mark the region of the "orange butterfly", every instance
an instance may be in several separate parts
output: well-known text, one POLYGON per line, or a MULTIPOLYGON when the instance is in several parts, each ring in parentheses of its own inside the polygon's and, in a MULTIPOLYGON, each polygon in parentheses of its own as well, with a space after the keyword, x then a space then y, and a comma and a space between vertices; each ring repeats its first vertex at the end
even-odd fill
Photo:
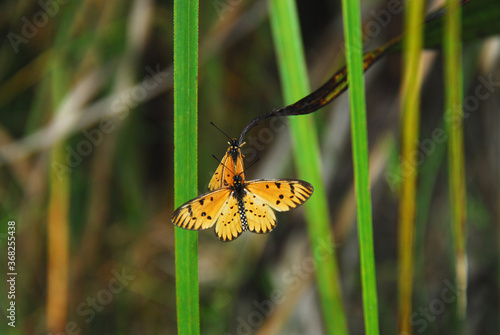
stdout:
POLYGON ((230 145, 225 155, 220 162, 218 167, 210 181, 208 187, 209 191, 212 191, 222 187, 226 187, 232 184, 234 173, 241 176, 244 181, 244 175, 243 158, 244 156, 241 152, 241 148, 245 143, 240 144, 236 138, 234 138, 227 143, 230 145))
POLYGON ((229 186, 225 186, 201 195, 185 203, 175 210, 171 217, 171 222, 178 227, 193 230, 200 230, 207 229, 215 225, 215 234, 222 241, 231 241, 237 238, 242 232, 247 230, 256 233, 266 233, 272 231, 276 225, 276 217, 273 209, 279 211, 288 211, 304 203, 313 193, 313 186, 305 181, 284 179, 244 181, 240 174, 234 174, 229 186))

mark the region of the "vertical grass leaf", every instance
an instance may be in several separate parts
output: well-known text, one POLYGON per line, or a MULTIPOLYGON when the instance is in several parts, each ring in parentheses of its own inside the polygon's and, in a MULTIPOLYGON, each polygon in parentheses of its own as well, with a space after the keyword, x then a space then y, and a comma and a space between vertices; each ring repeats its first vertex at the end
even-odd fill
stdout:
POLYGON ((398 290, 399 298, 399 332, 410 335, 412 331, 412 326, 410 318, 412 311, 413 279, 414 269, 414 247, 417 200, 417 185, 418 169, 417 158, 414 153, 418 151, 418 144, 420 116, 420 97, 421 77, 420 64, 423 41, 424 2, 416 1, 407 1, 405 16, 406 37, 403 44, 403 75, 401 105, 402 117, 402 134, 400 176, 402 177, 401 194, 399 208, 398 242, 399 262, 398 290), (409 163, 410 168, 407 172, 407 163, 409 163), (403 161, 405 169, 403 172, 403 161))
MULTIPOLYGON (((174 146, 174 202, 176 207, 197 195, 197 85, 198 63, 198 13, 199 7, 198 0, 174 0, 174 146)), ((176 291, 178 334, 187 335, 200 333, 199 322, 199 300, 197 247, 198 239, 197 232, 175 228, 175 251, 176 291)))
MULTIPOLYGON (((316 277, 326 330, 327 334, 347 334, 347 326, 343 306, 335 253, 333 248, 325 248, 325 245, 332 245, 332 233, 329 225, 330 221, 326 193, 320 171, 320 156, 316 130, 312 115, 290 117, 290 124, 295 155, 294 157, 299 176, 312 184, 315 189, 314 195, 305 206, 305 210, 312 253, 314 257, 316 266, 316 277)), ((307 72, 296 6, 293 0, 271 0, 270 4, 271 22, 274 43, 277 54, 284 99, 286 104, 296 101, 310 92, 307 72)))
POLYGON ((370 193, 366 112, 363 71, 363 49, 360 16, 360 6, 358 0, 342 0, 342 6, 346 51, 346 60, 349 77, 350 93, 351 125, 356 199, 361 268, 362 289, 365 326, 365 334, 379 335, 377 293, 372 225, 371 197, 370 193))
POLYGON ((449 179, 452 226, 453 227, 456 264, 456 270, 458 294, 458 301, 457 306, 459 319, 464 319, 466 311, 467 267, 466 244, 466 201, 465 178, 464 148, 463 137, 463 113, 462 109, 463 91, 462 49, 460 36, 461 32, 461 9, 459 0, 447 0, 447 6, 449 10, 445 16, 444 39, 445 87, 445 118, 449 136, 448 150, 449 170, 449 179))

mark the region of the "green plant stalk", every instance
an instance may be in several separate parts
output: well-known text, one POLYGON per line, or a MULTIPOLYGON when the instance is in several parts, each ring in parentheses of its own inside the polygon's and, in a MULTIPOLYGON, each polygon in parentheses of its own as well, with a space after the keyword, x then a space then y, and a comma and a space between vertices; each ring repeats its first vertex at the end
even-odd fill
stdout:
POLYGON ((406 0, 405 23, 407 33, 404 41, 403 54, 403 82, 401 102, 402 118, 402 136, 400 174, 402 179, 401 197, 399 207, 399 232, 398 240, 399 262, 398 290, 399 298, 399 333, 412 335, 412 326, 411 322, 413 287, 414 261, 415 256, 414 251, 415 227, 417 200, 417 187, 418 165, 417 159, 419 131, 420 111, 420 92, 421 82, 420 63, 423 41, 424 2, 406 0))
MULTIPOLYGON (((67 316, 69 305, 70 231, 70 225, 71 173, 62 172, 58 167, 66 160, 65 141, 61 140, 52 147, 50 151, 49 180, 49 193, 47 223, 47 286, 46 327, 49 332, 57 333, 65 331, 65 327, 67 323, 67 316)), ((50 80, 51 100, 55 118, 60 117, 57 114, 70 85, 72 78, 66 63, 66 51, 61 48, 61 52, 52 55, 47 66, 51 74, 50 80)), ((81 4, 74 2, 69 5, 62 18, 53 48, 58 48, 66 44, 71 38, 74 26, 74 16, 81 4)))
MULTIPOLYGON (((174 0, 174 147, 174 203, 176 207, 197 195, 197 106, 198 44, 198 17, 199 5, 198 0, 174 0)), ((175 227, 175 251, 176 291, 178 334, 200 334, 199 317, 198 257, 198 233, 175 227)))
MULTIPOLYGON (((305 179, 313 185, 315 189, 314 194, 305 206, 305 212, 312 252, 316 266, 316 277, 326 330, 328 334, 347 334, 348 330, 342 302, 342 298, 335 252, 332 246, 332 239, 333 235, 329 225, 330 221, 326 193, 320 171, 320 155, 316 129, 311 115, 290 118, 290 124, 295 153, 294 157, 299 177, 305 179)), ((277 54, 283 92, 285 103, 293 103, 310 92, 308 78, 296 6, 292 0, 271 0, 270 5, 270 11, 271 25, 275 47, 277 54)))
POLYGON ((365 329, 366 334, 379 334, 377 293, 372 225, 371 200, 369 178, 369 162, 367 136, 366 109, 364 91, 362 39, 360 16, 360 6, 358 0, 342 0, 342 8, 344 24, 347 70, 348 68, 350 90, 349 95, 350 100, 352 139, 355 186, 359 240, 360 248, 361 272, 365 329))
POLYGON ((448 13, 445 17, 444 38, 445 88, 445 119, 450 137, 448 146, 450 199, 451 207, 451 213, 456 261, 456 269, 458 296, 457 311, 459 319, 464 319, 466 311, 467 266, 466 245, 466 201, 463 126, 463 113, 462 109, 463 91, 462 47, 460 38, 461 30, 461 10, 458 0, 447 0, 448 13))
POLYGON ((69 222, 70 196, 70 179, 67 173, 61 175, 52 167, 65 161, 64 140, 53 147, 50 154, 51 159, 50 170, 50 193, 48 205, 47 228, 47 319, 47 330, 50 332, 63 332, 67 319, 67 311, 69 307, 69 252, 70 231, 69 222))

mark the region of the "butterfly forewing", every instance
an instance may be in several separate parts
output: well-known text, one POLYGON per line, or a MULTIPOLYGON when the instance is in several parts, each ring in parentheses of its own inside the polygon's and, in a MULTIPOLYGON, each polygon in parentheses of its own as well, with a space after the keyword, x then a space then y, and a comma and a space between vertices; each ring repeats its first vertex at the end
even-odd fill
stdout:
POLYGON ((248 229, 249 231, 257 233, 266 233, 271 231, 275 228, 276 224, 276 217, 274 211, 260 198, 250 192, 246 192, 243 201, 245 209, 245 215, 247 219, 248 229))
POLYGON ((312 185, 306 182, 298 180, 276 179, 274 180, 255 180, 245 183, 246 190, 261 199, 266 204, 278 211, 286 211, 295 208, 305 202, 310 197, 314 190, 312 185))
POLYGON ((219 217, 224 208, 227 204, 232 190, 229 188, 219 188, 217 190, 203 194, 189 201, 182 205, 172 214, 171 219, 172 223, 178 227, 193 230, 206 229, 212 227, 219 217))
POLYGON ((243 156, 240 149, 241 145, 240 146, 235 138, 231 142, 229 142, 230 146, 226 152, 209 183, 208 190, 214 190, 223 187, 229 186, 233 184, 233 175, 240 175, 244 181, 244 175, 243 156))

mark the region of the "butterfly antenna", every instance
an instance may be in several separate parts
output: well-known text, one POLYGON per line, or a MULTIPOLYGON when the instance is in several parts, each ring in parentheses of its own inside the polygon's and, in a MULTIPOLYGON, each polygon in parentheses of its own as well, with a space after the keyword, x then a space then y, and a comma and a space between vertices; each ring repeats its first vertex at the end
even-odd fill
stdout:
POLYGON ((218 130, 230 140, 231 140, 233 139, 229 136, 223 131, 212 122, 209 123, 216 128, 218 130))
POLYGON ((242 173, 244 173, 251 167, 260 160, 259 159, 258 157, 256 160, 251 163, 246 167, 242 173))

